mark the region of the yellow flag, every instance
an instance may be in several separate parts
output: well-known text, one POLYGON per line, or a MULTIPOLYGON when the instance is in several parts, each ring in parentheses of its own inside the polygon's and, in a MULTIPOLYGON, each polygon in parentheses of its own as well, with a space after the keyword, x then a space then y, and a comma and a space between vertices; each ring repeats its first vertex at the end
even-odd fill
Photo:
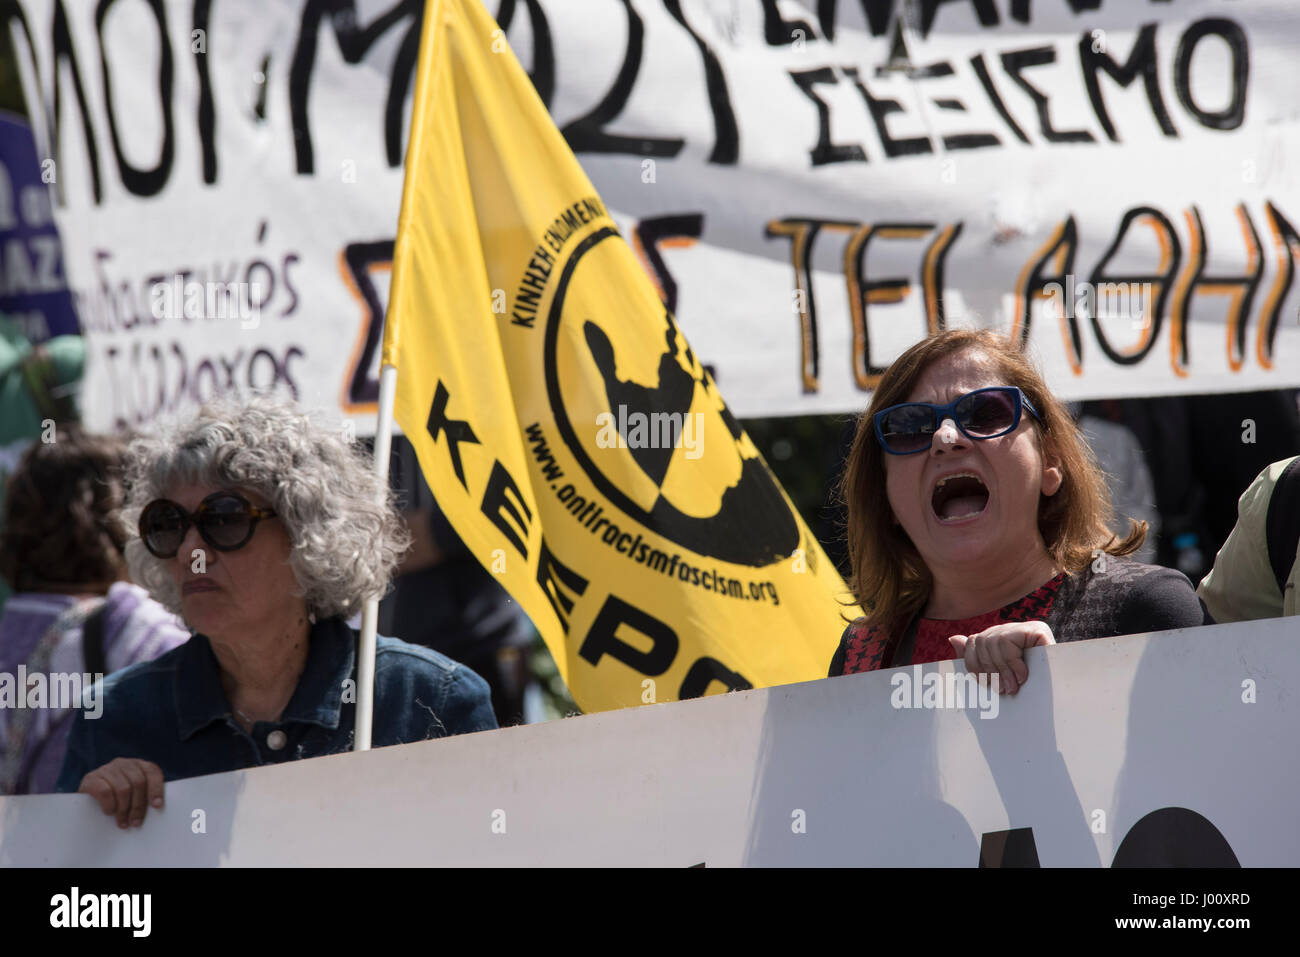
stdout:
POLYGON ((397 368, 396 420, 412 442, 431 490, 460 537, 526 611, 541 633, 578 705, 588 712, 824 677, 843 625, 845 585, 732 415, 622 236, 480 0, 434 0, 426 7, 382 361, 397 368))

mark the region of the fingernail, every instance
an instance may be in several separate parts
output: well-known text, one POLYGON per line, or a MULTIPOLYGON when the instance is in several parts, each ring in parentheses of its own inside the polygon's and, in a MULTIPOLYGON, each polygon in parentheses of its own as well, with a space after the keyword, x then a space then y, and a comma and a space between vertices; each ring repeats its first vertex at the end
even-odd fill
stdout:
POLYGON ((156 797, 151 801, 152 806, 156 808, 161 808, 163 803, 161 797, 156 797))

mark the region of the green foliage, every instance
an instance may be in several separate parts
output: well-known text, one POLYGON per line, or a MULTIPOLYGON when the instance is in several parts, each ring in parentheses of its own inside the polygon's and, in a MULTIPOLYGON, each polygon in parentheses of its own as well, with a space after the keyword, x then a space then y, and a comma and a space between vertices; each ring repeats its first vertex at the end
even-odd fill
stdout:
POLYGON ((536 633, 529 664, 531 672, 541 690, 544 716, 544 720, 568 717, 581 712, 568 691, 553 657, 540 635, 536 633))

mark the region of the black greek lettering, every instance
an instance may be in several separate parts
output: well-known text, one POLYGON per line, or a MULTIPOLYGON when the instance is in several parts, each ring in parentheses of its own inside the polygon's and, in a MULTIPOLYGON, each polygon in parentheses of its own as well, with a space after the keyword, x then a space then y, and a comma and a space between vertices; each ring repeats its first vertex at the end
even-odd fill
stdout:
POLYGON ((1021 75, 1022 71, 1030 67, 1045 65, 1056 62, 1056 53, 1053 47, 1046 46, 1002 53, 1001 59, 1004 69, 1011 78, 1034 102, 1040 125, 1040 131, 1046 140, 1053 143, 1095 142, 1094 136, 1086 130, 1056 130, 1052 125, 1049 112, 1048 99, 1041 91, 1021 75))
POLYGON ((290 276, 289 267, 298 263, 300 259, 299 255, 295 253, 288 253, 283 257, 281 271, 286 290, 290 298, 290 302, 280 313, 281 319, 295 312, 299 302, 299 296, 290 276))
POLYGON ((250 356, 246 372, 246 376, 249 387, 255 391, 270 391, 275 387, 280 377, 280 366, 274 354, 266 348, 259 348, 250 356), (270 377, 264 386, 258 383, 255 371, 258 360, 263 358, 270 361, 270 377))
POLYGON ((305 357, 305 352, 297 346, 289 346, 280 365, 280 379, 289 387, 293 400, 298 400, 300 393, 299 387, 292 377, 290 367, 290 360, 305 357))
POLYGON ((1222 18, 1209 18, 1192 23, 1180 38, 1174 64, 1174 86, 1180 102, 1200 123, 1210 129, 1229 130, 1238 128, 1244 120, 1245 102, 1249 73, 1249 50, 1245 33, 1236 22, 1222 18), (1192 100, 1189 73, 1192 56, 1198 43, 1207 36, 1218 36, 1227 44, 1232 58, 1231 78, 1232 94, 1228 104, 1220 111, 1204 110, 1192 100))
MULTIPOLYGON (((525 0, 530 22, 533 50, 529 76, 541 100, 549 111, 554 94, 555 80, 555 63, 554 48, 548 21, 538 0, 525 0)), ((516 8, 516 0, 502 0, 496 18, 500 30, 508 33, 516 8)))
POLYGON ((604 127, 616 119, 625 107, 634 85, 642 61, 644 29, 643 22, 629 0, 621 0, 627 17, 628 33, 623 62, 613 84, 599 103, 587 113, 568 123, 561 131, 573 152, 622 153, 646 157, 673 157, 683 148, 684 139, 615 134, 607 132, 604 127))
POLYGON ((1165 136, 1176 137, 1177 133, 1165 106, 1160 90, 1157 70, 1156 23, 1142 25, 1126 61, 1120 66, 1106 51, 1095 52, 1091 34, 1085 31, 1079 39, 1079 54, 1087 93, 1099 123, 1112 142, 1120 142, 1102 97, 1098 73, 1102 69, 1121 86, 1126 88, 1141 74, 1152 111, 1165 136))
POLYGON ((692 28, 682 12, 680 0, 665 0, 665 6, 669 13, 692 37, 700 53, 705 71, 706 86, 714 127, 715 140, 708 162, 720 164, 736 164, 739 153, 739 131, 726 80, 719 60, 705 39, 692 28))
POLYGON ((297 170, 300 174, 313 174, 315 167, 308 103, 319 33, 323 22, 328 20, 345 62, 352 65, 359 63, 371 46, 399 21, 409 21, 393 65, 385 111, 385 137, 388 166, 397 168, 402 162, 400 139, 403 107, 416 62, 423 4, 417 0, 403 0, 362 28, 357 21, 356 6, 353 0, 307 0, 303 8, 298 37, 290 67, 290 114, 294 132, 297 170))
POLYGON ((814 87, 819 84, 838 84, 838 78, 829 66, 807 71, 788 71, 789 76, 809 100, 816 106, 819 120, 818 139, 815 147, 809 152, 813 167, 841 162, 867 162, 867 156, 859 144, 832 144, 830 137, 829 108, 825 101, 814 92, 814 87))
POLYGON ((151 169, 137 169, 128 162, 122 150, 115 113, 115 108, 107 52, 105 48, 103 25, 109 11, 117 0, 100 0, 96 10, 96 32, 99 45, 106 112, 109 124, 110 137, 123 186, 134 195, 145 197, 155 195, 162 190, 169 177, 174 157, 174 135, 172 107, 173 61, 162 0, 145 0, 157 24, 160 52, 158 82, 163 124, 163 139, 157 164, 151 169))

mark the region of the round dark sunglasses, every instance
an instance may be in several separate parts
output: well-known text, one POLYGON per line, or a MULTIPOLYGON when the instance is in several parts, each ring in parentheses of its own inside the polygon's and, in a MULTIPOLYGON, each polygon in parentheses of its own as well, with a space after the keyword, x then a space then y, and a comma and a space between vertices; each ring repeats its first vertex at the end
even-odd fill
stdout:
POLYGON ((141 513, 138 528, 141 539, 151 554, 162 559, 174 559, 191 525, 195 526, 204 542, 218 551, 235 551, 250 541, 259 520, 276 516, 274 511, 254 506, 240 494, 220 490, 205 497, 191 514, 175 502, 164 499, 152 501, 141 513))
POLYGON ((874 415, 875 431, 883 449, 889 454, 906 455, 928 450, 937 431, 944 419, 952 418, 960 431, 972 440, 984 440, 1007 434, 1015 430, 1020 422, 1023 408, 1041 422, 1041 418, 1028 398, 1020 388, 1007 386, 983 388, 966 394, 945 405, 926 403, 905 403, 889 407, 874 415))

